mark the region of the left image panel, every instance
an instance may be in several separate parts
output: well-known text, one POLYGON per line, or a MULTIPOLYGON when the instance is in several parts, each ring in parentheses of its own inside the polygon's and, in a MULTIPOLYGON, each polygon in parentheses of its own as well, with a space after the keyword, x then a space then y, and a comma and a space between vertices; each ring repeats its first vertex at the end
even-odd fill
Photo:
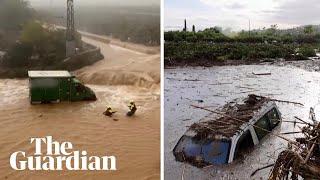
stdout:
POLYGON ((0 179, 73 179, 77 180, 96 179, 160 179, 161 160, 160 155, 160 111, 161 107, 160 34, 160 0, 93 0, 89 1, 79 0, 1 0, 0 6, 0 179))

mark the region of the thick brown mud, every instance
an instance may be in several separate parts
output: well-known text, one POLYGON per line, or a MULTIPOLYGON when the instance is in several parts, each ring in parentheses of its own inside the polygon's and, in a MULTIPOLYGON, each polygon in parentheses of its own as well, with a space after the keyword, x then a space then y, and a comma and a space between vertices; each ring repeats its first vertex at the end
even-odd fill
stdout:
POLYGON ((84 40, 100 47, 106 59, 79 70, 73 73, 96 92, 98 100, 93 102, 65 102, 57 104, 30 105, 28 97, 28 79, 1 79, 0 81, 0 179, 84 179, 132 179, 160 179, 160 173, 160 59, 160 55, 149 55, 102 43, 85 37, 84 40), (58 171, 54 172, 34 171, 15 171, 10 167, 9 160, 11 153, 21 150, 31 153, 35 147, 29 143, 31 137, 43 137, 51 136, 58 141, 71 141, 75 150, 87 150, 88 154, 100 156, 113 155, 117 157, 117 171, 112 172, 100 171, 58 171), (134 117, 126 117, 127 105, 130 100, 134 100, 139 108, 134 117), (111 105, 117 112, 112 119, 101 115, 107 105, 111 105), (142 63, 145 67, 139 67, 142 63))
MULTIPOLYGON (((276 99, 297 102, 304 104, 304 106, 276 102, 282 115, 283 120, 294 121, 294 115, 308 121, 309 108, 313 107, 319 119, 320 111, 320 80, 320 74, 316 72, 311 72, 291 66, 289 67, 283 67, 267 65, 243 65, 241 66, 226 66, 205 68, 203 67, 191 67, 171 69, 165 69, 164 110, 164 147, 165 179, 179 179, 183 176, 185 180, 198 179, 238 179, 242 180, 251 179, 267 179, 271 168, 260 171, 250 178, 250 174, 258 168, 274 163, 279 153, 287 147, 287 142, 274 136, 268 136, 264 138, 260 144, 255 147, 247 154, 228 165, 218 166, 212 166, 201 169, 185 163, 177 162, 172 151, 179 139, 192 124, 198 121, 209 113, 189 106, 194 105, 203 106, 208 108, 214 110, 237 98, 243 98, 250 94, 255 94, 270 97, 276 99), (253 74, 265 74, 271 75, 255 75, 253 74)), ((275 129, 274 133, 298 131, 297 125, 294 127, 293 123, 282 122, 280 127, 275 129)), ((289 138, 299 137, 299 133, 292 135, 285 135, 289 138)))
POLYGON ((80 79, 86 83, 92 84, 113 85, 132 85, 132 86, 149 88, 154 87, 159 87, 160 83, 160 54, 149 55, 110 44, 106 44, 100 41, 95 40, 83 37, 83 40, 88 43, 94 44, 101 48, 101 52, 105 58, 97 63, 93 66, 88 66, 81 69, 75 72, 75 73, 80 79))

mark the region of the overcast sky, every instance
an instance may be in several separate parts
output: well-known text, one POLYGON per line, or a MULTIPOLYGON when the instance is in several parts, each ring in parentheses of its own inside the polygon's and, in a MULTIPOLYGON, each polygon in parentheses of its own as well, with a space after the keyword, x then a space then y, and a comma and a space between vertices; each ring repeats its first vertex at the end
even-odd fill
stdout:
POLYGON ((165 29, 168 30, 182 29, 183 25, 183 19, 187 19, 188 28, 191 29, 192 24, 195 24, 197 29, 202 29, 206 27, 221 26, 224 28, 230 27, 234 30, 248 29, 249 20, 250 18, 252 30, 265 27, 269 27, 273 24, 278 24, 279 28, 289 28, 302 25, 311 24, 320 24, 320 0, 165 0, 165 29))
MULTIPOLYGON (((142 5, 158 5, 160 4, 160 0, 74 0, 74 3, 77 5, 119 5, 133 5, 137 6, 142 5)), ((60 6, 65 5, 67 0, 27 0, 30 1, 32 6, 41 6, 46 5, 44 6, 50 5, 51 2, 53 6, 60 6)))

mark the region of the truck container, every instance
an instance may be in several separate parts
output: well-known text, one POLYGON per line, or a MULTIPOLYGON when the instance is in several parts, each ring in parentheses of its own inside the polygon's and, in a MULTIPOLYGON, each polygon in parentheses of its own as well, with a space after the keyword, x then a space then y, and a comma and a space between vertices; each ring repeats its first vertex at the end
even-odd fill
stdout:
POLYGON ((32 104, 45 103, 67 101, 74 101, 93 100, 97 100, 95 93, 88 87, 84 85, 77 79, 67 71, 28 71, 29 81, 29 93, 30 103, 32 104))

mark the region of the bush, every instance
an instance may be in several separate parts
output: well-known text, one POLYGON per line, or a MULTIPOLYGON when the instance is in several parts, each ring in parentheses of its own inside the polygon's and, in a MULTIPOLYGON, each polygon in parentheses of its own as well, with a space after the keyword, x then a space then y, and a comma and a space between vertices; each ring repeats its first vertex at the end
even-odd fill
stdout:
POLYGON ((243 31, 237 34, 236 36, 232 37, 225 36, 224 34, 219 31, 215 31, 206 29, 208 30, 196 32, 173 31, 165 32, 164 37, 166 42, 178 42, 182 41, 193 42, 200 42, 223 43, 233 42, 242 43, 281 43, 286 44, 291 43, 306 44, 304 43, 311 44, 320 43, 320 33, 304 34, 293 34, 283 33, 281 34, 271 33, 267 31, 255 32, 250 33, 243 31))
POLYGON ((292 44, 271 44, 257 43, 253 44, 249 43, 214 43, 216 44, 208 43, 200 43, 178 42, 170 42, 165 44, 165 58, 173 60, 182 60, 180 59, 188 60, 192 60, 196 61, 200 59, 215 60, 221 59, 238 60, 251 60, 267 58, 276 58, 293 59, 294 52, 297 46, 292 44))
MULTIPOLYGON (((31 21, 26 24, 23 28, 20 39, 20 43, 15 43, 9 50, 8 56, 5 59, 3 65, 11 67, 19 67, 26 66, 42 67, 53 66, 59 63, 65 59, 66 51, 66 45, 65 41, 66 37, 64 30, 55 30, 50 28, 43 28, 41 24, 37 22, 31 21)), ((76 46, 82 48, 82 43, 80 33, 76 33, 76 46)))
POLYGON ((299 48, 298 53, 305 57, 315 57, 316 55, 316 53, 313 47, 309 46, 303 46, 299 48))
POLYGON ((25 0, 0 0, 0 29, 11 30, 21 30, 22 25, 31 19, 33 15, 33 11, 32 10, 29 6, 29 2, 25 0))
POLYGON ((27 43, 17 43, 11 48, 5 57, 3 61, 3 63, 5 66, 12 67, 21 67, 28 66, 30 59, 32 55, 33 50, 32 49, 32 45, 27 43))

